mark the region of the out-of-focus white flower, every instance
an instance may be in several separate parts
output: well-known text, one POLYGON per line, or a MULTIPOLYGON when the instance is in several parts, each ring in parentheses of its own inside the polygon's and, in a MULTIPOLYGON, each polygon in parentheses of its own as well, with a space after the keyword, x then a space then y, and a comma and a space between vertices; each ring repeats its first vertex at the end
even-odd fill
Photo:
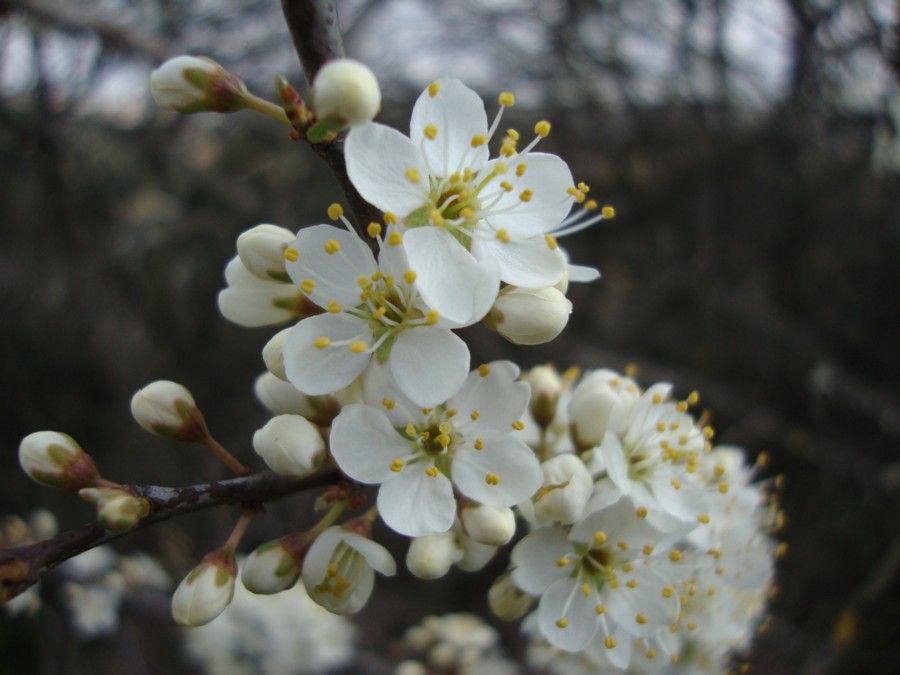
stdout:
POLYGON ((456 304, 447 313, 434 311, 419 291, 416 282, 422 269, 413 269, 407 261, 399 231, 391 230, 384 241, 378 234, 380 253, 377 263, 367 244, 348 226, 346 231, 326 224, 302 229, 286 251, 288 273, 304 294, 326 312, 300 321, 284 342, 284 365, 289 381, 306 394, 331 394, 351 384, 368 367, 385 366, 402 392, 419 406, 434 406, 449 397, 463 383, 470 364, 468 346, 451 330, 473 324, 485 314, 496 297, 498 283, 495 264, 472 265, 466 270, 470 277, 465 288, 455 289, 456 304))
POLYGON ((204 419, 190 391, 182 385, 171 381, 160 380, 152 382, 136 392, 131 401, 131 412, 133 417, 145 430, 157 435, 184 442, 192 442, 204 439, 208 434, 204 419))
POLYGON ((460 389, 441 405, 428 409, 419 408, 399 393, 376 386, 382 406, 352 404, 344 407, 333 423, 330 439, 331 452, 342 471, 354 479, 367 484, 380 484, 378 499, 379 515, 393 529, 408 536, 421 536, 449 530, 454 522, 457 508, 454 487, 467 498, 495 507, 508 507, 531 497, 541 484, 541 472, 534 454, 514 433, 527 406, 529 386, 516 380, 518 368, 509 361, 497 361, 471 372, 460 389))
POLYGON ((319 121, 332 119, 348 126, 355 126, 371 121, 379 111, 381 104, 381 92, 376 76, 368 66, 356 60, 345 58, 328 62, 319 70, 314 79, 312 90, 312 107, 319 121))
POLYGON ((346 142, 347 172, 356 189, 371 204, 402 219, 409 261, 419 275, 420 290, 433 308, 447 315, 443 299, 472 286, 464 259, 496 260, 500 267, 500 279, 506 283, 527 288, 544 288, 559 282, 568 264, 554 237, 559 228, 566 233, 575 221, 563 221, 575 200, 584 201, 584 192, 575 187, 568 165, 555 155, 531 152, 539 140, 549 135, 550 124, 543 120, 535 126, 535 139, 520 151, 517 146, 519 133, 509 131, 495 160, 490 159, 488 145, 499 124, 503 109, 515 101, 509 92, 500 96, 501 112, 489 127, 483 103, 476 93, 454 78, 435 81, 419 96, 412 114, 409 137, 375 122, 352 128, 346 142))
POLYGON ((206 675, 314 675, 331 671, 345 665, 354 657, 355 628, 347 619, 333 614, 312 601, 301 582, 281 593, 265 596, 255 595, 238 583, 232 602, 216 621, 200 627, 185 629, 182 633, 189 656, 206 675))
POLYGON ((249 95, 247 88, 241 79, 211 59, 205 57, 179 56, 166 61, 151 73, 150 82, 150 91, 156 103, 161 107, 185 114, 209 111, 222 112, 233 112, 246 107, 249 95))
POLYGON ((531 289, 508 286, 501 290, 494 305, 485 320, 486 324, 514 344, 527 345, 543 344, 556 338, 566 326, 572 310, 572 304, 563 293, 553 287, 538 289, 531 289))
MULTIPOLYGON (((426 616, 419 625, 410 627, 404 635, 403 642, 410 649, 420 654, 423 662, 438 672, 452 672, 464 675, 513 675, 520 670, 502 654, 498 632, 476 615, 464 613, 452 613, 439 616, 426 616)), ((410 660, 404 667, 408 673, 433 672, 420 662, 410 660), (413 664, 421 666, 423 670, 417 670, 413 664)))
POLYGON ((19 462, 23 470, 32 480, 47 486, 75 492, 81 489, 95 485, 100 476, 94 461, 88 454, 84 452, 75 440, 63 433, 51 431, 40 431, 29 434, 20 442, 18 454, 19 462))
POLYGON ((452 565, 462 559, 463 551, 457 540, 456 534, 452 531, 447 531, 423 536, 412 539, 406 557, 406 565, 410 572, 419 578, 431 580, 440 578, 447 574, 452 565))
POLYGON ((284 249, 295 236, 290 230, 273 224, 260 224, 240 234, 237 239, 236 246, 238 255, 245 268, 252 274, 263 280, 276 281, 286 283, 290 281, 285 269, 284 249))
POLYGON ((511 573, 507 572, 496 579, 488 593, 488 599, 491 610, 498 618, 507 621, 514 621, 525 615, 533 605, 534 601, 532 596, 520 590, 512 580, 511 573))
POLYGON ((302 578, 310 596, 313 600, 335 614, 351 614, 360 610, 366 603, 374 587, 374 570, 389 577, 396 573, 396 564, 387 549, 370 539, 338 526, 332 526, 318 536, 308 552, 303 565, 302 578))
POLYGON ((172 600, 172 615, 176 622, 185 626, 200 626, 210 622, 220 615, 232 600, 237 572, 233 551, 224 548, 211 553, 184 578, 174 593, 172 600))
POLYGON ((515 516, 512 509, 504 507, 495 507, 474 503, 468 503, 460 510, 460 519, 463 529, 468 536, 478 543, 490 546, 501 546, 510 541, 516 530, 515 516))
POLYGON ((271 469, 283 475, 299 477, 307 475, 317 469, 325 459, 326 454, 325 443, 317 427, 301 415, 281 415, 271 418, 268 423, 253 435, 253 447, 271 469))

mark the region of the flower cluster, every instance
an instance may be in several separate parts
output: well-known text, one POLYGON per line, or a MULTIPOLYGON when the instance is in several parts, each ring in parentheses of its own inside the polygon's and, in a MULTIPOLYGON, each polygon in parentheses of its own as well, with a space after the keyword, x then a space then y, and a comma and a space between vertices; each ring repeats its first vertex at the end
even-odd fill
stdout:
POLYGON ((771 578, 774 545, 768 534, 775 516, 737 448, 712 446, 712 428, 698 424, 687 409, 698 397, 696 393, 681 401, 672 400, 670 384, 656 384, 643 391, 632 378, 609 370, 591 371, 576 382, 543 367, 528 374, 536 384, 531 410, 539 431, 528 439, 543 460, 544 483, 531 500, 519 507, 534 529, 513 549, 511 576, 500 579, 494 604, 500 613, 525 614, 530 606, 520 597, 524 594, 537 598, 537 609, 525 622, 534 639, 534 660, 559 673, 596 672, 660 672, 686 658, 689 672, 722 672, 727 653, 746 646, 763 610, 771 578), (509 593, 510 582, 518 589, 519 595, 509 593))

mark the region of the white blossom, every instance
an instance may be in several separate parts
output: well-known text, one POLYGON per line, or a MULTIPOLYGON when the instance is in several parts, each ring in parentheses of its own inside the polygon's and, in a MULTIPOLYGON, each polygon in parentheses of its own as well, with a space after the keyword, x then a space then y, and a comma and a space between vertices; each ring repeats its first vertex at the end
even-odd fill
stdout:
POLYGON ((318 120, 333 118, 350 126, 355 126, 371 121, 379 111, 381 103, 381 92, 376 76, 368 66, 356 60, 344 58, 327 62, 316 74, 312 89, 312 106, 318 120))

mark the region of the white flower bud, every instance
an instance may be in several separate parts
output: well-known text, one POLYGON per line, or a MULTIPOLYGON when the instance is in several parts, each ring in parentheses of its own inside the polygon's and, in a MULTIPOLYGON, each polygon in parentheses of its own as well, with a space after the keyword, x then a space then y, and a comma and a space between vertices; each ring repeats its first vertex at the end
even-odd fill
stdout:
POLYGON ((293 587, 300 575, 303 561, 311 542, 305 532, 295 535, 289 535, 266 543, 254 550, 241 566, 241 580, 246 589, 257 594, 275 594, 293 587))
POLYGON ((219 292, 217 299, 219 311, 228 320, 238 325, 250 328, 278 324, 310 316, 321 312, 294 284, 257 277, 246 267, 239 256, 230 260, 225 269, 226 288, 219 292))
POLYGON ((544 482, 534 499, 534 514, 539 521, 570 524, 579 520, 582 516, 593 489, 593 481, 590 471, 575 454, 561 454, 542 463, 541 468, 544 475, 544 482))
POLYGON ((432 534, 412 539, 406 558, 406 566, 412 574, 420 578, 429 580, 443 577, 449 570, 451 566, 462 558, 463 552, 457 543, 455 534, 452 530, 447 532, 432 534))
POLYGON ((476 542, 491 546, 501 546, 507 543, 515 533, 516 526, 515 517, 511 509, 495 507, 473 503, 469 503, 461 511, 460 517, 465 533, 476 542))
POLYGON ((280 379, 269 371, 259 376, 255 382, 254 389, 256 396, 265 407, 275 415, 286 414, 292 414, 301 415, 321 426, 328 426, 340 410, 340 406, 333 396, 309 396, 299 391, 290 383, 280 379))
POLYGON ((150 91, 158 106, 185 114, 208 111, 223 112, 233 112, 245 107, 250 94, 242 80, 211 59, 204 57, 179 56, 166 61, 150 74, 150 91))
POLYGON ((634 381, 611 370, 602 369, 587 373, 573 390, 569 405, 569 415, 574 439, 580 448, 591 448, 600 444, 606 431, 619 434, 624 428, 631 410, 642 393, 634 381))
POLYGON ((325 443, 317 427, 302 416, 286 414, 274 417, 253 435, 253 445, 256 452, 272 470, 283 475, 299 477, 309 474, 321 465, 325 457, 325 443))
POLYGON ((562 292, 554 288, 530 289, 508 286, 501 290, 489 315, 489 325, 494 324, 494 329, 514 344, 529 345, 543 344, 552 340, 560 334, 566 325, 572 310, 572 305, 562 292))
POLYGON ((381 103, 381 92, 376 76, 367 65, 351 59, 336 59, 325 64, 318 72, 313 83, 313 108, 319 120, 331 118, 350 126, 360 125, 372 120, 379 111, 381 103))
POLYGON ((230 603, 233 597, 237 568, 233 553, 225 548, 206 555, 203 561, 186 576, 176 590, 172 599, 172 616, 177 623, 187 626, 197 626, 207 624, 220 615, 230 603))
POLYGON ((454 564, 460 569, 467 572, 477 572, 490 562, 498 551, 498 547, 480 543, 461 532, 457 534, 459 544, 462 548, 462 557, 454 564))
POLYGON ((274 335, 264 347, 262 352, 263 360, 268 371, 283 381, 287 381, 284 365, 283 345, 286 338, 290 332, 292 328, 285 328, 274 335))
POLYGON ((526 379, 531 388, 530 411, 535 420, 541 427, 546 428, 551 424, 556 416, 558 399, 563 390, 563 381, 555 367, 548 365, 534 367, 528 371, 526 379))
POLYGON ((133 417, 143 428, 151 433, 183 442, 194 442, 205 438, 208 434, 203 416, 197 407, 191 392, 181 384, 165 380, 158 380, 147 385, 134 394, 131 401, 131 412, 133 417))
POLYGON ((28 435, 21 442, 19 448, 19 463, 26 474, 35 481, 44 485, 74 492, 95 485, 100 476, 93 459, 68 435, 52 431, 40 431, 28 435))
POLYGON ((295 239, 296 235, 289 230, 279 226, 270 224, 260 224, 242 233, 237 239, 236 246, 238 255, 245 268, 254 275, 267 281, 290 282, 285 266, 284 250, 288 243, 295 239))
POLYGON ((488 600, 492 611, 500 620, 511 621, 519 619, 527 613, 533 604, 533 597, 519 590, 513 582, 511 574, 507 573, 498 578, 490 588, 488 594, 488 600))
POLYGON ((134 496, 124 489, 100 487, 101 488, 86 488, 79 491, 79 495, 87 501, 96 505, 98 522, 108 530, 116 532, 125 532, 135 527, 141 519, 150 513, 150 504, 147 499, 134 496))

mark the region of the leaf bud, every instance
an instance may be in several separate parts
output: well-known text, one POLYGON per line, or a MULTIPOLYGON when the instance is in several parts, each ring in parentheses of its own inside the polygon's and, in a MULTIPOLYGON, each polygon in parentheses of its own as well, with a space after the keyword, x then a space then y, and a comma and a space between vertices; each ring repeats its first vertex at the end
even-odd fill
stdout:
POLYGON ((52 431, 39 431, 28 435, 21 442, 19 448, 19 462, 25 473, 35 481, 47 486, 74 492, 87 487, 93 487, 101 478, 94 460, 68 435, 52 431))

